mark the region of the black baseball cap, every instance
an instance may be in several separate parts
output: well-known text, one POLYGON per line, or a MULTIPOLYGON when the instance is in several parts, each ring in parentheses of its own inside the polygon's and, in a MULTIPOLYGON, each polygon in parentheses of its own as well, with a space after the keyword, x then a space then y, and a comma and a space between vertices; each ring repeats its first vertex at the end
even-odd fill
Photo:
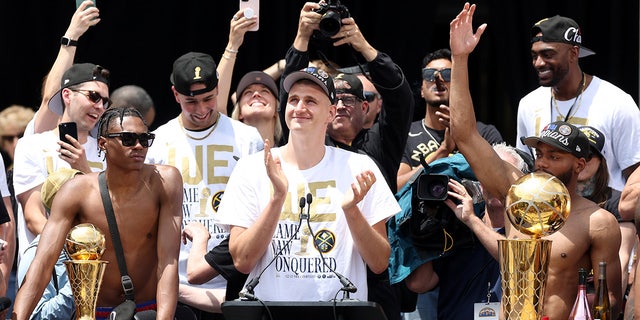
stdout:
POLYGON ((591 126, 582 126, 578 129, 583 132, 587 137, 592 151, 597 154, 602 158, 604 158, 603 151, 604 146, 605 142, 605 137, 603 133, 599 130, 591 126))
POLYGON ((184 95, 193 96, 208 92, 214 89, 218 83, 217 66, 213 58, 208 54, 197 52, 189 52, 176 59, 173 65, 173 69, 170 80, 173 85, 178 92, 184 95), (195 83, 203 83, 205 88, 191 92, 190 86, 195 83))
POLYGON ((526 137, 522 142, 530 147, 535 148, 539 142, 543 143, 570 153, 579 158, 583 158, 588 159, 590 154, 589 147, 589 142, 587 136, 575 126, 569 123, 562 121, 557 121, 549 124, 543 129, 538 137, 526 137))
POLYGON ((580 47, 579 57, 585 57, 596 53, 582 45, 582 33, 578 24, 570 18, 557 15, 552 17, 546 18, 539 21, 531 28, 532 43, 539 41, 548 42, 557 42, 564 43, 580 47), (538 32, 543 34, 541 36, 537 36, 538 32))
POLYGON ((329 98, 332 104, 336 104, 336 91, 334 85, 333 79, 328 73, 321 69, 314 67, 308 67, 299 71, 295 71, 288 75, 283 82, 284 91, 288 93, 293 85, 300 80, 305 79, 309 80, 315 83, 320 86, 329 98))
POLYGON ((64 103, 62 99, 61 93, 63 89, 86 82, 95 81, 99 81, 109 85, 109 78, 108 76, 109 72, 101 66, 90 63, 79 63, 77 64, 73 64, 70 68, 66 70, 62 77, 61 84, 61 89, 52 96, 48 103, 48 106, 51 111, 59 115, 62 115, 64 111, 64 103))
POLYGON ((350 74, 341 73, 336 75, 334 79, 334 83, 336 90, 336 94, 341 94, 345 93, 353 95, 364 101, 365 99, 363 86, 361 81, 356 75, 350 74))

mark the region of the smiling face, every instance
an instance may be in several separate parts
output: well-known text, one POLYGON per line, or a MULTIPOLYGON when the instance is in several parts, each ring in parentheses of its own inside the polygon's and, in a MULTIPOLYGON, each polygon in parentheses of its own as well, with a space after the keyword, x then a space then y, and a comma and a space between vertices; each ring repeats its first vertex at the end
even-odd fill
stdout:
POLYGON ((95 93, 102 97, 109 98, 109 87, 104 82, 96 81, 88 81, 62 90, 62 96, 66 106, 63 113, 62 122, 76 122, 79 132, 88 132, 94 127, 105 110, 104 100, 101 99, 96 102, 92 101, 90 97, 95 93))
MULTIPOLYGON (((216 86, 213 90, 193 96, 184 95, 176 91, 174 86, 172 88, 175 98, 181 107, 181 115, 182 122, 185 128, 191 130, 199 130, 211 127, 218 120, 217 101, 218 88, 216 86)), ((201 90, 206 88, 205 83, 196 83, 191 85, 190 90, 195 91, 201 90)))
POLYGON ((578 59, 578 47, 562 43, 537 41, 532 44, 531 51, 532 62, 533 66, 536 71, 540 85, 547 87, 556 87, 566 78, 569 73, 571 63, 578 59))
POLYGON ((323 139, 327 129, 327 125, 334 119, 336 112, 336 107, 332 104, 327 95, 321 87, 315 83, 309 80, 300 80, 293 84, 289 92, 286 109, 285 120, 292 133, 297 132, 306 132, 310 134, 323 139))
POLYGON ((259 84, 251 84, 241 93, 238 103, 240 110, 238 119, 250 125, 255 125, 262 121, 270 121, 277 120, 277 98, 265 85, 259 84))

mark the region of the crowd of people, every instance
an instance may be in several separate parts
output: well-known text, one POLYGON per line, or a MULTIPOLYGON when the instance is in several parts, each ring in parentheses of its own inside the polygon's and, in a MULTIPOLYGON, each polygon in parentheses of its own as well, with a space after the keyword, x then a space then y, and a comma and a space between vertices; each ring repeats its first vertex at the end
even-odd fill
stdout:
POLYGON ((522 98, 518 107, 517 141, 508 142, 494 125, 477 121, 469 87, 469 58, 488 25, 483 23, 474 30, 473 21, 476 5, 467 3, 450 24, 450 46, 427 53, 422 61, 420 95, 427 105, 423 118, 413 119, 416 102, 405 72, 386 54, 370 43, 353 17, 343 17, 334 33, 321 29, 323 3, 307 2, 301 7, 297 33, 284 58, 265 70, 254 70, 243 75, 233 93, 231 85, 235 60, 246 33, 257 24, 257 17, 239 9, 230 19, 228 43, 218 63, 210 53, 191 51, 177 57, 167 78, 180 115, 150 130, 159 110, 145 89, 133 84, 111 89, 109 69, 98 64, 74 61, 78 38, 101 21, 99 9, 86 0, 74 12, 56 58, 43 83, 41 105, 33 114, 16 105, 0 113, 2 140, 0 228, 0 295, 9 296, 9 273, 18 268, 17 289, 11 319, 70 319, 74 311, 69 279, 63 267, 65 237, 73 226, 87 222, 104 231, 113 229, 107 213, 113 211, 119 232, 105 234, 107 250, 101 259, 109 262, 97 301, 96 319, 112 318, 126 300, 134 300, 136 311, 154 310, 158 319, 224 319, 223 302, 235 299, 271 301, 332 301, 343 291, 352 299, 376 302, 388 320, 472 319, 477 304, 499 304, 502 296, 498 240, 528 238, 506 220, 505 201, 509 188, 522 176, 536 170, 556 176, 567 188, 572 209, 562 229, 543 238, 553 241, 543 311, 550 319, 568 319, 578 289, 577 270, 583 267, 599 277, 598 263, 608 264, 606 276, 613 319, 640 317, 639 285, 634 286, 640 176, 640 111, 633 98, 612 84, 581 69, 578 59, 595 53, 583 46, 580 26, 569 17, 555 16, 542 19, 530 29, 532 64, 541 86, 522 98), (321 35, 334 46, 348 46, 361 62, 344 68, 310 59, 310 40, 321 35), (445 198, 435 204, 416 199, 422 176, 433 173, 448 176, 445 198), (451 247, 426 234, 445 225, 457 228, 444 236, 457 237, 451 247), (74 122, 78 132, 62 136, 58 124, 74 122), (123 282, 121 260, 126 262, 130 282, 123 282), (121 242, 123 254, 114 249, 121 242))

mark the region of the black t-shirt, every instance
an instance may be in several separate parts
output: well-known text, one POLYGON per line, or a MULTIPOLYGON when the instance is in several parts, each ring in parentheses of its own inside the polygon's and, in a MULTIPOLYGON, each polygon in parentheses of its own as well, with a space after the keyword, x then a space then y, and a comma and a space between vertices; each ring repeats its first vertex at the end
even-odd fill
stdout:
MULTIPOLYGON (((445 130, 435 130, 424 125, 423 120, 413 121, 408 134, 408 137, 401 162, 408 164, 412 167, 420 166, 420 153, 426 158, 430 154, 434 152, 439 148, 441 143, 444 139, 445 130)), ((481 136, 491 145, 504 141, 500 133, 495 126, 478 121, 477 124, 477 129, 481 136)))

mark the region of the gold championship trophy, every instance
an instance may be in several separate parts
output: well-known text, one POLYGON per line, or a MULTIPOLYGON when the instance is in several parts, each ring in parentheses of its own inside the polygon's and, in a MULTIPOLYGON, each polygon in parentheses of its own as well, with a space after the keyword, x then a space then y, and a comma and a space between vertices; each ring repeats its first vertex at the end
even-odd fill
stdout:
POLYGON ((105 248, 105 237, 103 233, 93 225, 88 223, 84 223, 76 226, 71 229, 67 236, 65 244, 65 248, 71 259, 72 260, 64 262, 67 270, 70 285, 73 293, 76 311, 76 319, 80 320, 85 319, 96 319, 95 315, 97 299, 105 269, 108 262, 99 260, 105 248))
POLYGON ((539 239, 557 231, 563 226, 570 212, 570 196, 564 184, 554 176, 543 172, 536 172, 524 176, 517 180, 509 190, 505 204, 507 214, 512 225, 523 234, 531 236, 531 239, 524 239, 498 240, 503 293, 502 300, 502 310, 505 320, 540 320, 542 316, 543 304, 549 260, 551 249, 551 240, 539 239))

